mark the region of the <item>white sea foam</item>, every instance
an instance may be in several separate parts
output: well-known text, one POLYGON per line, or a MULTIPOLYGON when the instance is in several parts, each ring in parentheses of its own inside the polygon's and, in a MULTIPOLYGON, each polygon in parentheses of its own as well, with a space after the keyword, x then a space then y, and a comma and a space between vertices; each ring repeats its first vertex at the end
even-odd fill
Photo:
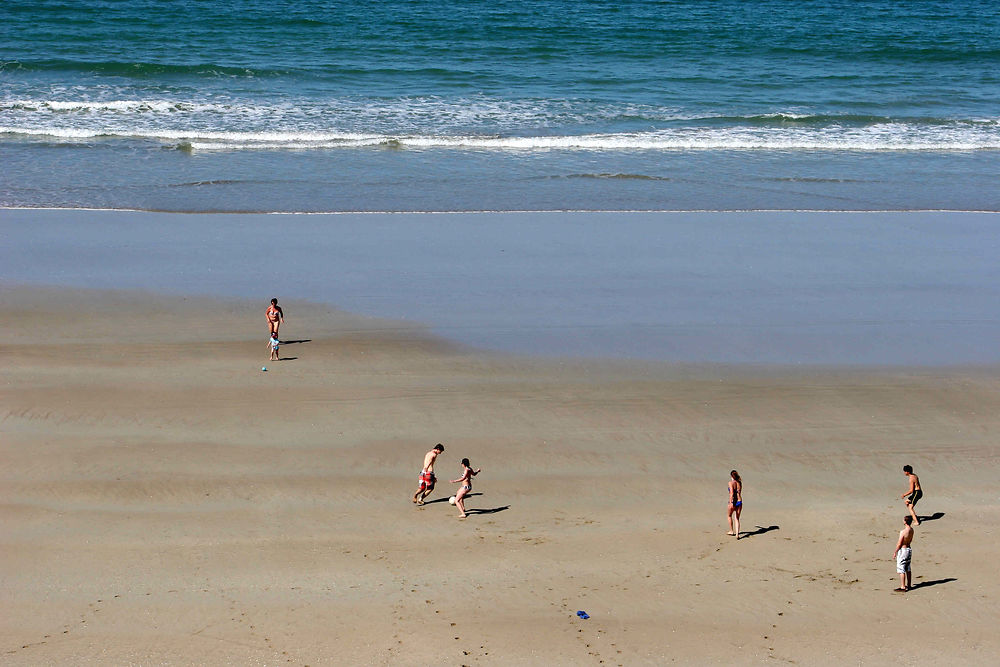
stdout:
POLYGON ((160 129, 134 129, 115 127, 88 129, 69 127, 0 127, 0 134, 47 140, 135 139, 173 143, 182 142, 195 151, 232 150, 330 149, 385 146, 406 149, 455 149, 533 151, 558 150, 615 151, 782 150, 879 151, 963 151, 1000 149, 1000 131, 996 128, 918 127, 900 124, 887 124, 861 128, 690 128, 670 131, 547 136, 417 135, 346 132, 294 131, 237 132, 160 129))
POLYGON ((1000 149, 1000 118, 887 120, 879 117, 823 115, 790 108, 745 116, 700 116, 669 107, 634 104, 621 105, 569 99, 501 100, 475 96, 459 99, 432 97, 302 99, 253 103, 217 95, 200 99, 123 99, 116 88, 101 89, 102 99, 72 99, 81 93, 74 88, 56 88, 42 100, 16 94, 0 101, 1 133, 9 138, 50 142, 125 139, 159 142, 198 151, 335 149, 365 147, 530 151, 562 150, 577 151, 821 150, 826 151, 963 151, 1000 149), (592 132, 566 132, 564 128, 592 128, 592 132), (632 131, 637 125, 660 129, 632 131))
POLYGON ((10 100, 0 100, 0 111, 9 111, 58 112, 62 113, 77 112, 96 113, 100 112, 125 113, 165 113, 184 112, 188 113, 207 112, 228 112, 233 110, 233 105, 164 100, 128 100, 82 101, 14 99, 10 100))
POLYGON ((356 139, 358 134, 376 143, 394 141, 413 146, 449 146, 457 143, 478 147, 541 148, 697 148, 783 146, 798 147, 829 147, 825 131, 831 131, 834 143, 871 144, 873 149, 885 146, 871 138, 887 131, 904 133, 903 141, 919 150, 932 145, 942 148, 993 147, 1000 118, 890 120, 873 116, 837 115, 792 108, 748 112, 744 116, 701 113, 669 106, 629 103, 597 102, 585 99, 499 99, 481 96, 448 99, 436 96, 300 98, 262 101, 217 94, 181 99, 159 98, 138 99, 122 97, 125 91, 111 85, 92 90, 56 86, 39 98, 13 91, 0 104, 4 124, 25 134, 72 137, 120 136, 212 141, 239 144, 259 142, 310 143, 356 139), (957 128, 968 136, 943 138, 938 131, 957 128))
POLYGON ((52 91, 53 99, 22 97, 0 98, 0 112, 24 126, 48 126, 52 118, 58 118, 63 126, 96 128, 104 120, 111 122, 129 115, 135 123, 154 122, 157 117, 170 116, 172 122, 206 130, 224 130, 231 126, 253 121, 258 125, 316 126, 334 119, 343 126, 357 131, 366 128, 383 131, 394 130, 416 134, 429 129, 443 130, 499 128, 527 130, 533 128, 607 123, 628 119, 659 123, 695 120, 697 116, 674 108, 635 104, 594 103, 586 100, 558 99, 503 100, 480 97, 445 99, 435 96, 388 98, 370 98, 290 99, 282 102, 260 103, 242 99, 211 96, 201 100, 145 99, 118 99, 114 88, 100 91, 99 99, 68 99, 82 91, 59 88, 52 91))

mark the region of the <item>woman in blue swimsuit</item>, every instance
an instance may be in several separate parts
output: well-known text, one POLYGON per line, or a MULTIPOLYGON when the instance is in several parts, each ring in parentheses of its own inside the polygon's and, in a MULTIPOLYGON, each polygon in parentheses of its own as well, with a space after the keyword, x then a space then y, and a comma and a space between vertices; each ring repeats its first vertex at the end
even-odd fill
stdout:
POLYGON ((742 507, 742 483, 740 475, 735 469, 730 472, 731 478, 728 485, 728 509, 727 513, 729 525, 729 531, 727 535, 739 537, 740 528, 739 524, 742 507))

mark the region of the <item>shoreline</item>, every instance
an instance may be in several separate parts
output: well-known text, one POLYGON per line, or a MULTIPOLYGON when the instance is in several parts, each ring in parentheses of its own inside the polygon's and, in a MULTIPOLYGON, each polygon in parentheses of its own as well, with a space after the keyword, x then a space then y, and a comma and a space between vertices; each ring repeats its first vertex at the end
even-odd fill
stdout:
POLYGON ((20 313, 0 348, 5 374, 0 422, 0 517, 5 527, 0 560, 6 599, 23 612, 0 621, 0 648, 12 665, 88 662, 206 664, 365 662, 381 664, 572 664, 755 663, 775 659, 813 664, 958 659, 975 663, 1000 650, 1000 643, 988 622, 1000 586, 991 573, 992 535, 999 522, 992 478, 1000 423, 1000 369, 879 372, 690 368, 616 361, 541 361, 456 347, 424 332, 381 333, 365 319, 331 309, 288 308, 280 363, 266 362, 264 310, 256 302, 73 290, 37 300, 38 289, 3 288, 3 299, 20 313), (925 489, 914 548, 914 591, 893 595, 897 579, 889 556, 902 515, 903 463, 913 464, 925 489), (437 489, 423 509, 410 504, 421 456, 436 442, 445 443, 437 489), (461 456, 482 467, 469 500, 470 518, 460 522, 446 501, 461 456), (725 538, 725 481, 731 467, 744 478, 743 539, 725 538))
POLYGON ((687 213, 432 213, 300 215, 248 214, 190 214, 62 209, 18 209, 0 215, 6 261, 0 264, 0 283, 151 291, 243 299, 268 294, 424 327, 461 345, 538 358, 579 357, 698 363, 833 366, 958 366, 1000 363, 1000 297, 995 278, 995 258, 1000 252, 1000 214, 972 212, 806 213, 789 212, 687 213))
MULTIPOLYGON (((302 310, 310 313, 306 321, 322 324, 318 334, 325 337, 370 337, 386 340, 421 340, 431 347, 464 356, 472 356, 500 363, 528 362, 552 370, 563 368, 593 368, 613 376, 634 377, 649 372, 687 380, 802 379, 815 376, 868 378, 922 376, 928 377, 967 376, 990 376, 1000 373, 1000 362, 938 365, 868 364, 828 364, 703 362, 576 356, 535 356, 467 345, 436 332, 432 325, 345 311, 322 303, 296 299, 280 301, 301 316, 302 310)), ((128 308, 144 308, 145 302, 155 303, 159 311, 174 313, 174 318, 183 319, 183 310, 193 305, 203 309, 216 308, 229 315, 237 311, 256 314, 259 303, 244 298, 221 297, 203 294, 144 290, 69 287, 49 284, 0 283, 0 303, 23 313, 33 311, 36 303, 77 301, 121 304, 128 308)), ((107 343, 114 337, 104 332, 99 317, 80 319, 72 334, 76 344, 107 343)), ((152 334, 148 342, 199 340, 200 327, 175 333, 166 329, 162 334, 152 334)), ((250 328, 221 335, 216 329, 213 333, 214 340, 245 343, 258 340, 250 328)), ((10 344, 31 344, 35 336, 13 337, 10 344)), ((97 311, 106 314, 107 306, 101 306, 97 311)))
POLYGON ((306 216, 383 215, 468 215, 491 214, 657 214, 703 214, 781 213, 830 214, 954 213, 959 214, 999 214, 1000 209, 961 209, 939 208, 901 209, 838 209, 790 208, 703 209, 491 209, 427 210, 333 210, 329 211, 259 210, 185 210, 163 209, 30 206, 0 206, 0 211, 71 211, 139 213, 189 215, 283 215, 306 216))

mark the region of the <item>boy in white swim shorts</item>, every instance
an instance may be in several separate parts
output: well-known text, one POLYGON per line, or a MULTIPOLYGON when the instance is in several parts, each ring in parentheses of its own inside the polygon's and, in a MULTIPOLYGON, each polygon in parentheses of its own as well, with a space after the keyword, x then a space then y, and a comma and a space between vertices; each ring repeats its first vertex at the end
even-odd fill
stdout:
POLYGON ((914 531, 911 525, 912 517, 908 515, 904 517, 904 527, 900 532, 895 551, 893 552, 893 556, 896 561, 896 570, 900 577, 900 587, 895 589, 895 592, 906 592, 912 588, 912 577, 911 566, 912 552, 911 545, 914 534, 914 531))

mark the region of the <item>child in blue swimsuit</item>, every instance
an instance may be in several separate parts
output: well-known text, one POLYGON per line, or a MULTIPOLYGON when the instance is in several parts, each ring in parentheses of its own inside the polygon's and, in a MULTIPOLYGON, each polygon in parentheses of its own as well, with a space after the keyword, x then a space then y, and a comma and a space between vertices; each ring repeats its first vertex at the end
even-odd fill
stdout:
POLYGON ((279 353, 279 344, 278 333, 275 331, 271 333, 271 336, 268 342, 271 352, 269 360, 274 361, 280 360, 279 353))

